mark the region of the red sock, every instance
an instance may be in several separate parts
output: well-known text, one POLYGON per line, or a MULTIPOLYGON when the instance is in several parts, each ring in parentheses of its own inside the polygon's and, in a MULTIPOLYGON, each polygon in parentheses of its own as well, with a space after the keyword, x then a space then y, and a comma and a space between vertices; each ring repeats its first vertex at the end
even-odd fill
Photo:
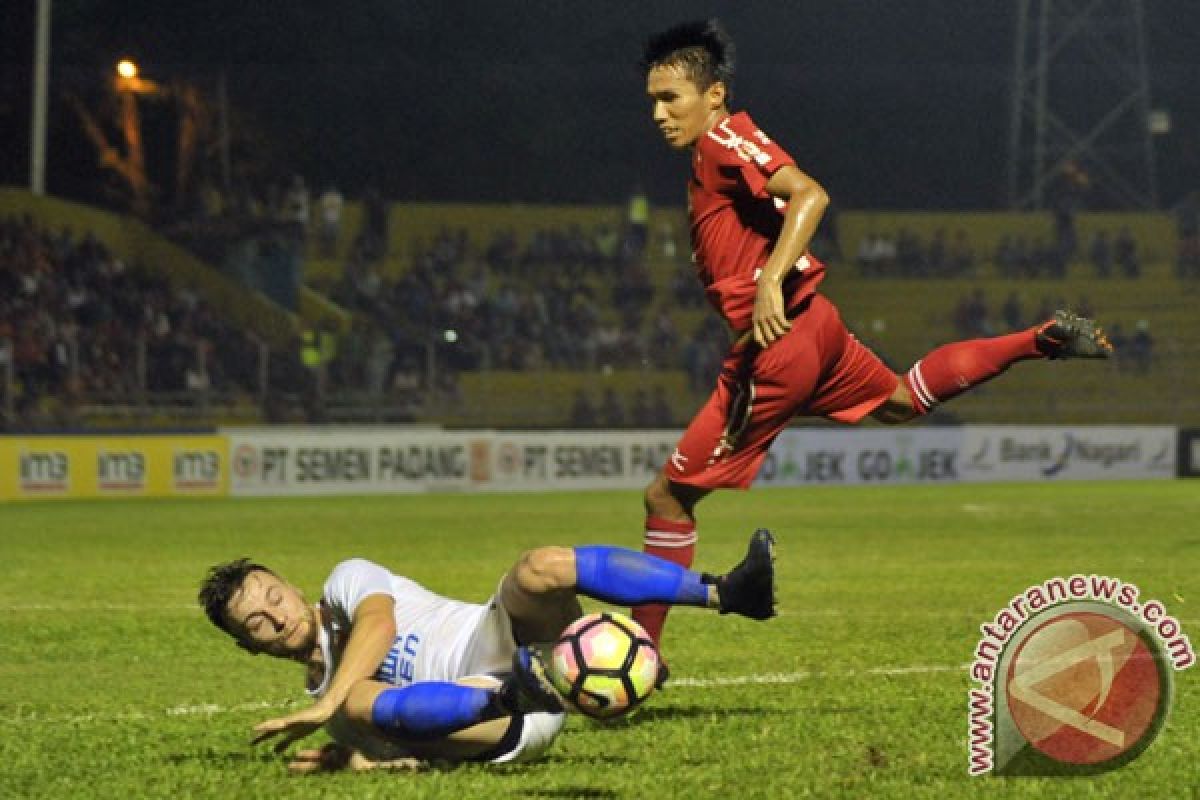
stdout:
POLYGON ((996 376, 1017 361, 1043 357, 1035 345, 1036 327, 1029 330, 992 338, 968 340, 944 345, 932 351, 914 365, 904 377, 904 381, 911 395, 914 409, 921 414, 927 413, 936 405, 960 394, 996 376))
MULTIPOLYGON (((692 565, 697 537, 694 522, 676 522, 653 516, 647 516, 645 523, 645 535, 643 551, 686 568, 692 565)), ((632 608, 632 616, 648 633, 656 645, 660 644, 663 629, 670 606, 662 604, 647 604, 632 608)))

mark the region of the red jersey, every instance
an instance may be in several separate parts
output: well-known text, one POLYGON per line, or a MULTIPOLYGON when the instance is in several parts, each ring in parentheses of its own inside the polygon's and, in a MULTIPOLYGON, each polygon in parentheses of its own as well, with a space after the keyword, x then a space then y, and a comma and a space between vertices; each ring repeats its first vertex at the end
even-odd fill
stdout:
MULTIPOLYGON (((693 173, 689 185, 689 208, 693 254, 696 269, 709 301, 735 331, 750 328, 757 287, 758 272, 768 259, 781 230, 786 203, 768 194, 765 187, 772 175, 782 167, 796 165, 792 157, 760 131, 745 111, 723 118, 714 128, 695 142, 693 157, 693 173)), ((809 253, 796 262, 796 270, 784 278, 785 304, 789 309, 814 292, 826 268, 809 253)))

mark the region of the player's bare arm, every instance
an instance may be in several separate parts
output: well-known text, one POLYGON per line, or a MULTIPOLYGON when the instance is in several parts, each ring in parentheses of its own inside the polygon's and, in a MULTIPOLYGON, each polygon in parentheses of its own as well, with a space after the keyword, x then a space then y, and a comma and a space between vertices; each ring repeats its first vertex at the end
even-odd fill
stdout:
POLYGON ((752 321, 752 334, 755 342, 761 347, 766 347, 790 330, 791 323, 786 316, 782 287, 788 273, 805 253, 829 202, 828 195, 816 181, 794 166, 787 165, 779 169, 766 184, 766 191, 787 203, 781 232, 769 258, 762 268, 757 281, 758 287, 752 321))
POLYGON ((324 695, 313 706, 283 717, 265 721, 255 726, 255 744, 279 735, 284 737, 275 747, 280 752, 293 742, 314 732, 326 723, 343 703, 353 686, 358 682, 373 675, 385 657, 396 635, 394 616, 394 599, 389 595, 377 594, 366 597, 355 610, 351 628, 343 656, 324 695))

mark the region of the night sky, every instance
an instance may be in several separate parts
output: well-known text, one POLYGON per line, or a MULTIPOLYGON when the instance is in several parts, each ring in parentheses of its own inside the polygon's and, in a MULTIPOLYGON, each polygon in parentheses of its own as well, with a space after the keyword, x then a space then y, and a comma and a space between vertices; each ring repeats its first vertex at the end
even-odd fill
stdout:
MULTIPOLYGON (((258 132, 257 152, 275 173, 300 172, 317 188, 331 181, 354 197, 372 182, 396 200, 563 202, 618 202, 639 182, 657 202, 681 204, 686 161, 666 148, 653 128, 636 60, 646 34, 680 21, 718 15, 736 39, 740 54, 733 106, 747 109, 844 208, 995 208, 1003 205, 1015 3, 907 2, 487 2, 358 0, 339 5, 298 0, 282 3, 55 0, 48 190, 67 196, 96 199, 94 156, 59 93, 67 88, 93 97, 120 55, 132 56, 152 80, 187 79, 209 88, 225 68, 234 113, 258 132)), ((1147 3, 1153 105, 1170 109, 1175 130, 1158 140, 1161 195, 1168 204, 1200 184, 1200 47, 1200 2, 1147 3)), ((0 78, 0 183, 22 185, 28 181, 28 130, 34 1, 9 0, 2 13, 3 74, 0 78)))

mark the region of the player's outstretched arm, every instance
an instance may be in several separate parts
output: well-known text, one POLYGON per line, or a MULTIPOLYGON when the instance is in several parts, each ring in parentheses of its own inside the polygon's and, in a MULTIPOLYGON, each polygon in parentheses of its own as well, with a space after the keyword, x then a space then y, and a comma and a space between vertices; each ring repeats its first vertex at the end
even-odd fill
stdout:
POLYGON ((792 325, 787 318, 782 286, 787 275, 805 253, 829 202, 828 196, 822 187, 812 178, 793 166, 787 165, 775 172, 766 185, 767 192, 787 203, 782 229, 771 254, 760 272, 752 325, 752 335, 759 347, 765 347, 784 335, 792 325))
POLYGON ((282 752, 290 744, 313 733, 327 722, 344 702, 351 689, 356 683, 373 675, 386 655, 395 638, 394 599, 390 595, 376 594, 364 598, 355 611, 349 636, 343 656, 325 694, 312 706, 284 717, 267 720, 255 726, 254 745, 279 735, 283 737, 275 746, 276 752, 282 752))

